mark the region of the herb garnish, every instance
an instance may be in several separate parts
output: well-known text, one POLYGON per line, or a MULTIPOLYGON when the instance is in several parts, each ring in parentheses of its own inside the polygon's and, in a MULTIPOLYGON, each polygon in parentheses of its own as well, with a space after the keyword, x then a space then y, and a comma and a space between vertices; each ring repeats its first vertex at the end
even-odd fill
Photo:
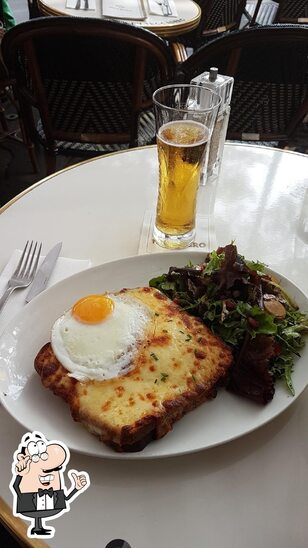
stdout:
POLYGON ((149 355, 156 361, 160 360, 159 359, 155 353, 153 352, 149 355))
POLYGON ((161 373, 161 380, 162 382, 166 382, 166 378, 167 379, 169 375, 165 373, 161 373))

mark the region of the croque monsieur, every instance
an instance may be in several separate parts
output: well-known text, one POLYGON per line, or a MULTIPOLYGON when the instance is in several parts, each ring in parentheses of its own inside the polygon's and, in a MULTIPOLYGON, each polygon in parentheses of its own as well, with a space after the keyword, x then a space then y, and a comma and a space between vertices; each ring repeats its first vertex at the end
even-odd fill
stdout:
POLYGON ((133 289, 125 289, 109 295, 93 295, 80 300, 54 324, 50 343, 46 343, 35 358, 35 368, 44 386, 50 389, 68 403, 74 420, 82 423, 86 429, 115 450, 121 452, 141 451, 150 441, 161 438, 171 430, 174 422, 207 400, 216 396, 217 386, 226 375, 232 363, 232 351, 198 319, 189 315, 157 289, 144 287, 133 289))

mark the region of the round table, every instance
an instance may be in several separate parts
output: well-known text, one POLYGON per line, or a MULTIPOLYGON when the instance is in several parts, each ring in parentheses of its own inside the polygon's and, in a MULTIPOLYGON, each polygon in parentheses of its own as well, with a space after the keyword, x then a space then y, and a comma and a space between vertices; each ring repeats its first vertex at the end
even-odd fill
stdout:
MULTIPOLYGON (((161 23, 156 16, 152 16, 143 21, 126 20, 125 22, 148 29, 164 38, 171 38, 189 32, 198 26, 201 16, 201 8, 192 0, 175 0, 175 2, 178 14, 178 18, 173 21, 167 18, 165 23, 161 23)), ((38 0, 39 9, 43 15, 69 15, 79 17, 91 17, 102 18, 102 0, 96 0, 96 10, 78 10, 66 8, 66 0, 38 0)))
MULTIPOLYGON (((308 396, 307 390, 280 416, 265 426, 232 442, 195 454, 160 460, 104 460, 72 452, 70 467, 88 471, 91 478, 91 487, 72 503, 71 511, 52 523, 56 529, 55 539, 47 540, 51 547, 85 546, 104 548, 111 539, 124 539, 134 548, 182 548, 198 546, 252 548, 263 546, 274 548, 305 548, 307 544, 308 440, 307 434, 308 396)), ((113 154, 91 160, 48 177, 15 198, 0 210, 0 230, 3 235, 0 251, 0 268, 4 267, 14 248, 22 246, 25 238, 42 239, 46 250, 62 239, 63 243, 62 255, 74 258, 90 258, 94 265, 114 259, 137 254, 144 213, 147 208, 155 206, 158 170, 155 146, 113 154)), ((217 245, 224 245, 235 239, 239 251, 247 257, 258 259, 292 280, 304 291, 308 291, 307 265, 308 251, 307 213, 308 209, 308 156, 254 145, 226 144, 221 175, 216 191, 215 210, 215 224, 217 245)), ((12 496, 8 487, 11 477, 11 459, 24 431, 1 407, 0 412, 1 450, 0 455, 0 494, 12 508, 12 496)))

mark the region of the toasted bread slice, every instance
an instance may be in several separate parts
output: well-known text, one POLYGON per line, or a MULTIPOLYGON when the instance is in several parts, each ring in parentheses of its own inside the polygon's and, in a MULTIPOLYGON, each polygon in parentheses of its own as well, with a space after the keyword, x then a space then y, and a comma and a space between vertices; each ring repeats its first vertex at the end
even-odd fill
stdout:
POLYGON ((132 369, 123 376, 101 381, 93 380, 79 381, 71 377, 68 372, 57 359, 49 343, 42 348, 35 359, 35 369, 41 377, 43 385, 68 402, 74 420, 82 423, 88 430, 117 451, 138 451, 144 448, 151 440, 160 438, 172 429, 172 425, 186 413, 207 400, 216 396, 217 385, 225 376, 232 363, 232 354, 230 349, 199 320, 189 315, 159 291, 153 288, 145 287, 134 289, 125 289, 120 292, 141 302, 151 310, 153 320, 149 324, 142 342, 135 355, 132 369))

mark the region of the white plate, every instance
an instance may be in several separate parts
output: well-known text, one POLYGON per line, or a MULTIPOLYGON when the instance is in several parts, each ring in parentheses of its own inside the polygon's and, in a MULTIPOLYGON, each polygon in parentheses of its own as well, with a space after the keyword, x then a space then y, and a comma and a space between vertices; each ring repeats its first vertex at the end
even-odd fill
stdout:
MULTIPOLYGON (((303 349, 301 357, 296 364, 293 380, 296 394, 295 398, 289 395, 283 384, 277 383, 273 401, 263 407, 229 393, 224 390, 220 390, 216 399, 202 405, 175 424, 173 430, 160 440, 150 443, 142 452, 121 454, 116 453, 100 442, 80 425, 72 420, 68 406, 64 401, 42 386, 40 379, 32 366, 36 353, 50 338, 50 329, 57 317, 83 295, 99 292, 116 290, 126 287, 134 287, 148 285, 149 279, 168 270, 169 266, 183 266, 190 260, 196 263, 204 260, 204 254, 198 252, 188 253, 163 253, 134 257, 104 264, 77 274, 57 284, 34 299, 17 315, 4 332, 0 340, 0 379, 1 401, 11 415, 27 429, 42 431, 48 439, 60 439, 72 449, 85 454, 118 459, 135 459, 158 458, 189 453, 208 448, 230 441, 256 429, 271 420, 292 404, 308 384, 308 345, 303 349)), ((282 285, 303 311, 308 311, 308 299, 293 283, 275 273, 281 281, 282 285)))

